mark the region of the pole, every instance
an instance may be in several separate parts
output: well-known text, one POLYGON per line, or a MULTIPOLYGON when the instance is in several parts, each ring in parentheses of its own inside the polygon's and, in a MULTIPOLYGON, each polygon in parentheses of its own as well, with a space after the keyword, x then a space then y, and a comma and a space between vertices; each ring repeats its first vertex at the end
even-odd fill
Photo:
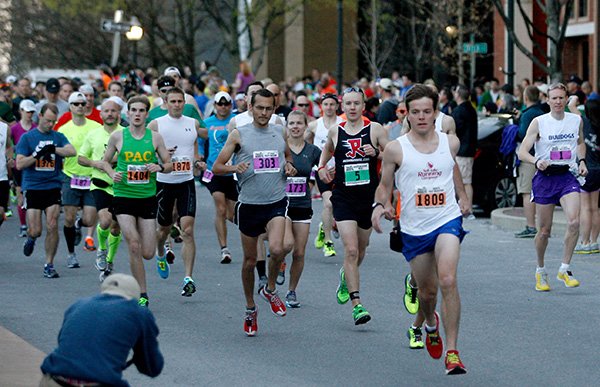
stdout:
MULTIPOLYGON (((121 40, 121 36, 120 32, 115 32, 114 34, 112 50, 111 65, 113 67, 117 66, 118 60, 121 40)), ((123 10, 116 10, 114 16, 114 22, 119 24, 122 20, 123 14, 123 10)))
MULTIPOLYGON (((510 34, 508 34, 507 45, 507 83, 514 86, 514 77, 515 73, 514 70, 514 43, 512 38, 510 34)), ((508 5, 507 14, 508 19, 510 24, 509 28, 514 31, 514 0, 507 0, 508 5)))
POLYGON ((457 41, 458 61, 458 72, 459 84, 465 85, 465 77, 464 70, 463 53, 462 54, 463 47, 463 18, 464 4, 464 0, 459 1, 459 8, 457 20, 458 37, 457 41))
POLYGON ((341 94, 343 85, 343 0, 338 0, 337 5, 338 20, 337 47, 337 76, 338 94, 341 94))
MULTIPOLYGON (((469 86, 470 84, 470 88, 472 91, 474 87, 474 83, 476 68, 476 54, 473 49, 472 51, 471 49, 470 71, 470 79, 469 86)), ((475 41, 475 34, 471 32, 470 37, 470 43, 471 47, 474 47, 475 41)))

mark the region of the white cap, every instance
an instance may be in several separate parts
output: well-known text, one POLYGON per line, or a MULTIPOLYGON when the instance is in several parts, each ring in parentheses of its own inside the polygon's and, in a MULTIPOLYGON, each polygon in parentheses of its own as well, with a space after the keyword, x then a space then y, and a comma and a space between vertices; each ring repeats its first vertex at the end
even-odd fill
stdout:
POLYGON ((92 86, 88 84, 84 84, 80 86, 78 91, 82 93, 89 94, 94 94, 94 90, 92 86))
POLYGON ((163 74, 166 75, 170 75, 168 74, 176 73, 180 78, 181 76, 181 74, 178 68, 173 66, 170 66, 165 69, 163 74))
POLYGON ((20 103, 18 108, 27 112, 34 112, 37 110, 33 101, 28 99, 23 99, 20 103))
POLYGON ((17 77, 13 75, 9 75, 6 79, 7 84, 8 83, 12 83, 11 84, 16 82, 17 81, 17 77))
POLYGON ((82 102, 86 103, 88 101, 87 100, 84 94, 78 91, 77 92, 73 92, 69 97, 68 102, 70 104, 78 102, 82 102))
POLYGON ((246 96, 246 94, 242 92, 240 92, 236 94, 235 98, 236 102, 238 100, 244 100, 246 96))
POLYGON ((139 298, 141 293, 139 284, 132 276, 120 273, 115 273, 107 277, 102 283, 101 288, 101 292, 105 294, 109 294, 123 297, 130 300, 139 298))
POLYGON ((117 103, 122 109, 124 105, 125 107, 125 101, 119 97, 117 96, 112 96, 107 99, 109 101, 111 101, 117 103))
POLYGON ((231 103, 232 101, 231 97, 228 93, 221 91, 216 94, 214 100, 215 102, 219 102, 220 100, 224 98, 226 101, 231 103))
POLYGON ((394 86, 392 80, 388 78, 382 78, 379 83, 379 86, 383 89, 387 91, 391 91, 393 86, 394 86))
POLYGON ((544 84, 537 86, 538 90, 545 95, 548 95, 548 91, 549 87, 547 84, 544 84))

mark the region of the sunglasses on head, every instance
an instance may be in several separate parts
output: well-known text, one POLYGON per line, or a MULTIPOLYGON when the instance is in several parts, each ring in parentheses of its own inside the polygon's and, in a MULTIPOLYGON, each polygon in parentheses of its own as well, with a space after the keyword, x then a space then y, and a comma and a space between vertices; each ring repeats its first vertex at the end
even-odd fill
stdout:
POLYGON ((362 89, 357 87, 348 87, 350 88, 346 88, 343 92, 343 94, 351 93, 354 92, 359 93, 364 95, 364 93, 362 89))
POLYGON ((75 102, 70 104, 74 106, 79 106, 79 107, 87 105, 86 104, 86 102, 75 102))

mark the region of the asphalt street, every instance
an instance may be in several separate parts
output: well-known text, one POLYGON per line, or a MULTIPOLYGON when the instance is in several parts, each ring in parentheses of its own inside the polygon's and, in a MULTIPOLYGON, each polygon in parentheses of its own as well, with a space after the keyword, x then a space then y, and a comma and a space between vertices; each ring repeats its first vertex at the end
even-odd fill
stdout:
MULTIPOLYGON (((341 241, 335 240, 338 257, 326 258, 312 245, 319 219, 313 219, 304 273, 297 291, 302 308, 288 310, 287 316, 280 318, 271 313, 266 302, 257 298, 259 331, 255 338, 246 337, 242 329, 244 304, 240 275, 241 250, 238 230, 230 224, 229 246, 233 254, 233 263, 221 266, 218 245, 213 227, 214 209, 208 191, 199 187, 196 233, 198 251, 195 274, 198 291, 191 299, 179 296, 183 270, 180 254, 181 245, 175 245, 177 257, 168 280, 158 278, 153 260, 146 263, 150 304, 161 332, 158 340, 166 360, 163 373, 155 380, 141 375, 133 367, 124 374, 133 386, 217 386, 221 385, 300 386, 352 386, 365 385, 388 386, 454 385, 467 386, 589 386, 598 384, 598 338, 593 332, 599 319, 600 255, 576 256, 571 269, 582 284, 578 289, 567 289, 554 277, 560 263, 562 240, 556 237, 550 240, 546 266, 550 275, 551 292, 539 293, 534 290, 535 255, 532 240, 518 240, 510 233, 492 226, 487 218, 465 221, 465 228, 470 231, 463 244, 458 279, 463 305, 458 347, 469 374, 458 376, 445 376, 443 360, 432 360, 425 350, 409 350, 406 330, 413 320, 402 304, 403 281, 409 267, 403 257, 389 250, 387 234, 373 234, 361 272, 361 296, 373 319, 367 325, 353 326, 350 304, 341 306, 336 303, 335 290, 343 253, 341 241)), ((22 254, 23 239, 18 238, 18 219, 13 217, 3 224, 0 233, 2 257, 0 324, 46 353, 54 349, 64 310, 78 298, 95 294, 99 291, 98 273, 93 266, 94 255, 77 248, 81 269, 66 268, 66 249, 61 227, 59 252, 55 264, 61 278, 48 280, 42 276, 43 239, 39 241, 31 258, 22 254)), ((115 261, 116 271, 129 273, 126 246, 122 245, 115 261)), ((321 201, 312 201, 315 213, 320 214, 321 201)), ((287 282, 279 289, 282 297, 287 289, 287 282)))

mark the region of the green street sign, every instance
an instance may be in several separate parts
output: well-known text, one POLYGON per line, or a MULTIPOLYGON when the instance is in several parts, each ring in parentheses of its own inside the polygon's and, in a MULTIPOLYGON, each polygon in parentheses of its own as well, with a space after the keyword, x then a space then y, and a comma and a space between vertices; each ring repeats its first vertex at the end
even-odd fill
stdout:
POLYGON ((473 43, 475 44, 467 43, 463 43, 463 53, 473 53, 486 54, 488 50, 487 47, 487 43, 483 42, 478 42, 480 43, 473 43))

